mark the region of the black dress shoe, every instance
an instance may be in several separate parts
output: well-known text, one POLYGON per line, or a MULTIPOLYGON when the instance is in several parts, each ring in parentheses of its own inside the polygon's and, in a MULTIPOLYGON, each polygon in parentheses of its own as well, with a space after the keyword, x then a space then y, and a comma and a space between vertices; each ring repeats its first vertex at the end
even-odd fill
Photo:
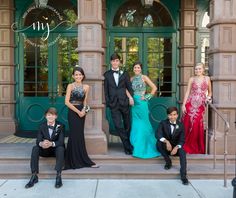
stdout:
POLYGON ((130 149, 132 152, 134 148, 131 144, 130 147, 130 149))
POLYGON ((181 178, 182 184, 184 185, 188 185, 189 183, 188 179, 185 177, 183 178, 181 178))
POLYGON ((132 151, 130 150, 125 150, 125 154, 128 155, 132 155, 132 151))
POLYGON ((166 163, 164 167, 165 170, 169 170, 172 166, 172 164, 170 163, 166 163))
POLYGON ((56 177, 55 188, 59 188, 63 185, 62 182, 61 176, 58 176, 56 177))
POLYGON ((31 176, 30 180, 25 186, 25 188, 30 188, 34 186, 34 184, 38 182, 38 176, 35 174, 31 176))

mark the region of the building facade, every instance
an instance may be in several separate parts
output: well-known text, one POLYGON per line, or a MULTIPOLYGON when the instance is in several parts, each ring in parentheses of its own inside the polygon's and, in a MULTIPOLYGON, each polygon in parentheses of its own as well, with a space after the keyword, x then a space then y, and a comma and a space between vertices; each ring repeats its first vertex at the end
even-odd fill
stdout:
MULTIPOLYGON (((236 0, 156 0, 152 1, 136 0, 65 0, 58 2, 54 0, 0 0, 0 133, 9 134, 24 134, 24 136, 33 136, 36 132, 38 124, 43 120, 43 112, 50 106, 55 106, 59 112, 59 119, 67 125, 67 109, 64 103, 64 98, 66 86, 71 80, 72 67, 78 64, 85 69, 86 75, 86 81, 90 86, 89 103, 93 110, 87 115, 85 132, 88 151, 92 154, 106 154, 108 149, 109 133, 113 126, 107 124, 106 114, 109 120, 109 111, 104 107, 103 88, 103 74, 109 67, 109 57, 113 52, 117 52, 121 55, 124 69, 131 72, 132 63, 139 59, 144 65, 143 72, 149 76, 158 87, 158 94, 150 103, 152 125, 157 126, 159 121, 165 118, 165 111, 168 106, 173 105, 180 106, 184 95, 189 77, 193 75, 193 69, 196 62, 204 62, 208 68, 208 72, 212 80, 213 92, 213 102, 217 109, 223 114, 230 124, 228 143, 229 153, 234 154, 234 147, 236 139, 235 129, 236 113, 236 52, 236 0)), ((217 136, 217 154, 223 154, 223 143, 224 123, 220 121, 218 115, 213 112, 209 115, 212 122, 210 128, 214 128, 217 136)), ((213 139, 209 137, 210 153, 212 152, 213 139)))

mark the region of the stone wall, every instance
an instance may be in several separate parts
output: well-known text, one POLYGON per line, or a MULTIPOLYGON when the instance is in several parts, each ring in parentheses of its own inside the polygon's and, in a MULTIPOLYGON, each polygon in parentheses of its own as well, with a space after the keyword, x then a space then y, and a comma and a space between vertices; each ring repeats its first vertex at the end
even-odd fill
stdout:
POLYGON ((14 61, 14 35, 11 29, 11 25, 13 22, 13 15, 14 11, 13 6, 13 0, 0 0, 0 135, 5 134, 9 134, 9 135, 14 133, 16 129, 15 118, 15 98, 14 91, 15 85, 14 72, 15 68, 14 61))
POLYGON ((78 18, 77 22, 78 26, 78 48, 77 48, 79 55, 79 65, 84 69, 86 76, 86 83, 90 85, 89 103, 92 107, 92 111, 86 116, 85 131, 86 144, 89 154, 105 154, 107 151, 107 139, 105 134, 102 129, 103 111, 104 105, 102 104, 103 82, 103 71, 102 66, 104 63, 104 59, 103 55, 104 53, 103 34, 102 27, 104 23, 102 19, 102 0, 78 0, 78 18))
MULTIPOLYGON (((213 94, 213 102, 216 106, 219 111, 223 114, 225 118, 230 124, 230 130, 228 134, 228 154, 235 154, 236 150, 236 132, 235 128, 236 114, 236 50, 236 0, 210 0, 210 23, 208 26, 210 29, 210 39, 209 62, 209 66, 210 72, 212 76, 213 94)), ((224 154, 224 124, 220 118, 217 114, 213 113, 212 116, 212 122, 213 124, 212 128, 215 128, 216 134, 216 148, 217 154, 224 154)), ((210 152, 213 153, 213 139, 211 139, 210 146, 210 152)))

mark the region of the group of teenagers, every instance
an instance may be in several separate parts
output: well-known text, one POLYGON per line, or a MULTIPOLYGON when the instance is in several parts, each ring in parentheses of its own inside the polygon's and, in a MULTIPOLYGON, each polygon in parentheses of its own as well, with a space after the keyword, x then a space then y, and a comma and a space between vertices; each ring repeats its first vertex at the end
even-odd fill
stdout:
MULTIPOLYGON (((120 69, 121 59, 119 55, 115 53, 110 56, 111 69, 104 73, 104 89, 106 105, 110 110, 113 123, 116 131, 123 145, 125 154, 144 159, 157 157, 162 155, 165 161, 164 169, 169 170, 172 166, 172 162, 170 156, 178 155, 180 160, 180 172, 181 180, 184 185, 188 185, 186 154, 205 154, 204 132, 203 119, 206 103, 211 101, 212 95, 210 78, 204 75, 204 64, 200 63, 196 64, 195 68, 195 75, 189 79, 187 89, 183 100, 182 109, 182 117, 178 119, 179 113, 177 107, 167 107, 167 119, 160 122, 156 131, 149 120, 150 114, 148 106, 148 102, 158 91, 156 86, 147 75, 142 74, 142 62, 134 62, 133 69, 134 75, 130 78, 128 72, 120 69), (147 93, 147 85, 151 88, 150 93, 147 93)), ((35 145, 32 150, 31 157, 31 178, 24 188, 29 188, 38 182, 39 162, 39 156, 47 157, 56 156, 56 161, 55 170, 57 171, 55 187, 58 188, 62 187, 61 170, 76 169, 84 167, 99 168, 88 156, 85 144, 84 131, 89 85, 84 84, 85 74, 81 67, 75 67, 72 74, 74 82, 68 85, 66 90, 65 103, 68 108, 68 121, 69 129, 68 142, 65 150, 64 137, 64 126, 61 122, 57 121, 57 112, 55 108, 51 107, 45 112, 46 121, 40 125, 35 145)))

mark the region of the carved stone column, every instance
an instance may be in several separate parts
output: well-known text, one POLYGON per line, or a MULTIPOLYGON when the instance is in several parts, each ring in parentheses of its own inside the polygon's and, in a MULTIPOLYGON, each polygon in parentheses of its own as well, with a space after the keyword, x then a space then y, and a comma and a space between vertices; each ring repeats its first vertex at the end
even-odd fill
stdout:
POLYGON ((104 49, 102 48, 103 44, 102 37, 102 27, 103 23, 102 18, 102 0, 78 0, 78 18, 77 22, 78 26, 78 42, 79 64, 84 70, 86 75, 86 83, 90 85, 90 94, 88 103, 92 106, 92 111, 87 115, 86 119, 85 136, 87 149, 90 154, 105 154, 107 151, 107 140, 105 134, 102 130, 102 121, 103 117, 102 112, 104 105, 102 104, 103 80, 103 72, 102 67, 103 61, 103 55, 104 49))
POLYGON ((15 84, 14 75, 14 38, 13 33, 11 30, 11 25, 13 22, 13 0, 0 0, 0 134, 11 134, 15 132, 16 126, 14 116, 15 118, 15 109, 14 88, 15 84))
POLYGON ((180 97, 182 101, 187 87, 187 83, 189 79, 194 73, 193 74, 193 69, 195 64, 196 58, 195 51, 196 53, 196 4, 196 0, 181 0, 181 4, 180 17, 181 15, 180 24, 180 47, 179 45, 180 51, 180 66, 179 64, 180 72, 180 84, 179 82, 180 90, 180 97))
MULTIPOLYGON (((208 26, 210 29, 210 38, 209 63, 209 69, 212 76, 213 92, 213 102, 216 106, 218 110, 222 113, 230 124, 230 130, 228 136, 228 153, 235 155, 235 145, 236 139, 235 126, 234 122, 236 121, 236 57, 236 0, 210 0, 210 23, 208 26)), ((214 126, 216 133, 217 138, 216 147, 217 154, 223 154, 224 138, 224 124, 221 120, 217 115, 213 113, 212 117, 214 126)), ((213 153, 213 140, 211 140, 210 145, 210 152, 213 153)))

